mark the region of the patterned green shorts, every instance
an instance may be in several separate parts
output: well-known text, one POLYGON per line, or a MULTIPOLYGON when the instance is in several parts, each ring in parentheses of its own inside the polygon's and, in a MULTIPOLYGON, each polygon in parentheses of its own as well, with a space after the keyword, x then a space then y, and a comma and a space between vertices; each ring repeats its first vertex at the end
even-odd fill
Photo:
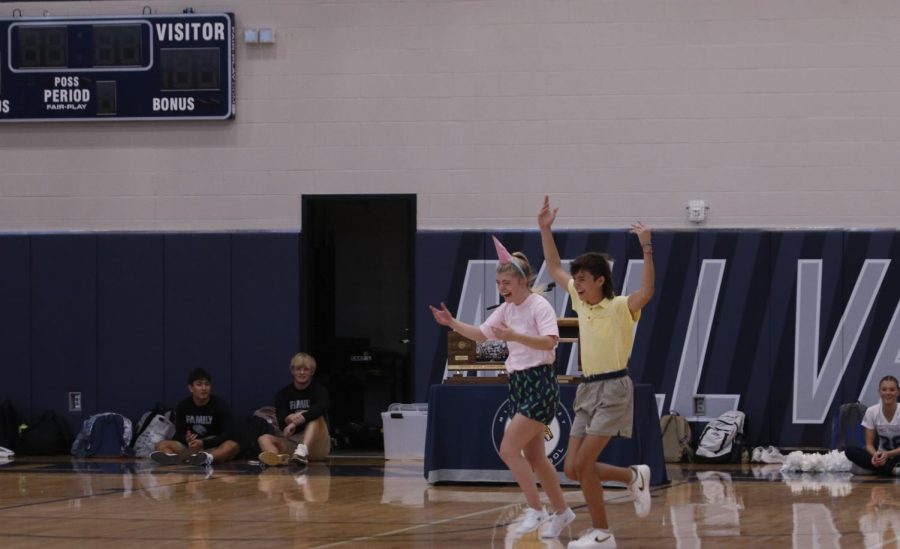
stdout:
POLYGON ((560 396, 558 383, 552 365, 545 364, 519 371, 515 371, 510 374, 509 385, 508 412, 510 419, 517 413, 546 425, 550 424, 555 417, 560 396))

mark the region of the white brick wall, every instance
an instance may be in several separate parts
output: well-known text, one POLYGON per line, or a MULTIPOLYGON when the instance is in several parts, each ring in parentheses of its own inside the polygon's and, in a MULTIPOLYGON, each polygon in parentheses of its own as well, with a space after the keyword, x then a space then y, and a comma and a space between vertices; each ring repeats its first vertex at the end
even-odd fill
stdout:
POLYGON ((710 206, 707 227, 899 227, 900 212, 900 1, 888 0, 254 0, 174 2, 166 0, 2 4, 5 17, 18 7, 27 15, 138 13, 148 3, 159 13, 178 12, 187 4, 199 11, 234 11, 240 36, 243 27, 274 27, 278 43, 271 46, 238 46, 238 115, 231 123, 0 124, 0 231, 87 230, 297 229, 300 225, 300 196, 315 193, 416 193, 419 228, 535 227, 534 216, 545 192, 561 207, 560 227, 618 227, 638 218, 658 227, 688 227, 685 206, 690 199, 704 198, 710 206))

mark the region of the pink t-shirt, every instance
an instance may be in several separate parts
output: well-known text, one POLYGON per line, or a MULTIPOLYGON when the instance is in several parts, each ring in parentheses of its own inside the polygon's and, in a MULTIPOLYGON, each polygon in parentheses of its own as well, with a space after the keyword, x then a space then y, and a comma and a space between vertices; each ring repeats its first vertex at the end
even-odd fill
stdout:
MULTIPOLYGON (((558 339, 558 327, 556 314, 549 302, 541 296, 536 294, 531 294, 519 305, 504 303, 493 312, 479 327, 483 334, 489 339, 496 339, 491 328, 504 324, 509 328, 519 333, 535 336, 553 336, 558 339)), ((510 372, 523 370, 543 364, 553 364, 555 357, 555 349, 547 351, 535 349, 517 342, 507 342, 509 354, 505 364, 506 370, 510 372)))

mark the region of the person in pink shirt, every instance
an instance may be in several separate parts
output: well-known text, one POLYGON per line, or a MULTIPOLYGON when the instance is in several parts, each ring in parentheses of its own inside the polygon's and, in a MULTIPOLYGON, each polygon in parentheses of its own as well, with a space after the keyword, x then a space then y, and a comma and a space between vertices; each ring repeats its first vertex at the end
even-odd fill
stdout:
POLYGON ((500 263, 497 269, 496 285, 503 302, 479 327, 456 320, 443 302, 439 308, 429 307, 436 321, 477 342, 493 339, 506 341, 509 351, 505 366, 509 376, 509 413, 511 420, 500 445, 500 457, 510 470, 525 496, 528 506, 521 521, 515 524, 514 534, 525 534, 542 526, 541 537, 556 538, 576 516, 565 502, 556 470, 545 454, 544 439, 545 426, 554 419, 559 402, 559 388, 553 367, 559 335, 555 311, 546 299, 532 290, 534 276, 527 258, 521 253, 511 254, 494 238, 500 263), (535 474, 548 496, 554 513, 550 514, 543 508, 535 481, 535 474))

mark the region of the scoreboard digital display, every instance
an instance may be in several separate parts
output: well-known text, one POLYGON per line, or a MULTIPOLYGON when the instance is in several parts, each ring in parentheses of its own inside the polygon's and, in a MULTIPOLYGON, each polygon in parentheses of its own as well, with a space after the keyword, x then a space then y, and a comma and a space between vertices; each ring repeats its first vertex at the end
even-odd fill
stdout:
POLYGON ((45 121, 230 119, 235 114, 234 75, 234 17, 232 13, 210 14, 185 13, 166 15, 75 17, 0 18, 0 122, 45 121))

